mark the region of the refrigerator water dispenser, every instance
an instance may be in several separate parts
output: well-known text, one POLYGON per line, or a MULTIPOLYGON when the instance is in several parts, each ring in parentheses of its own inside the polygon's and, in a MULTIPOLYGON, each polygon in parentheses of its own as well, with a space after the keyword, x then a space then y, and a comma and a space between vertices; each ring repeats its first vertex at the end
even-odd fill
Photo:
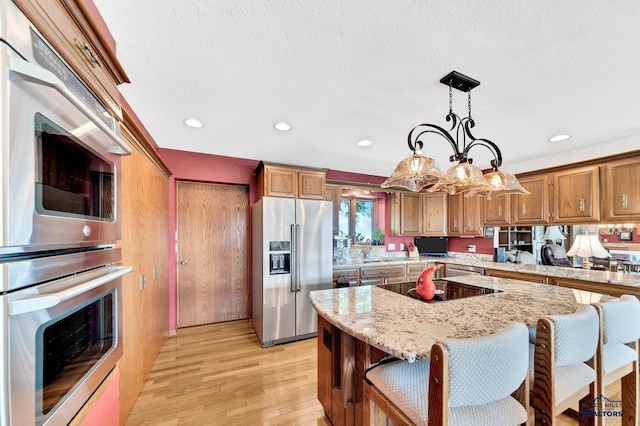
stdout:
POLYGON ((270 259, 270 274, 290 274, 290 253, 272 253, 269 255, 270 259))

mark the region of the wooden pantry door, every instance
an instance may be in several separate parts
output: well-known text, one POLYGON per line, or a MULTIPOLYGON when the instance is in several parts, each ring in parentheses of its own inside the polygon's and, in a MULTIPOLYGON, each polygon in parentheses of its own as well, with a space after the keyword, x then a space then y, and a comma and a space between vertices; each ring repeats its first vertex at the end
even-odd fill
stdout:
POLYGON ((177 182, 177 233, 178 251, 177 262, 178 312, 178 328, 248 318, 249 314, 248 260, 249 231, 248 227, 249 199, 248 188, 243 186, 185 182, 177 182))

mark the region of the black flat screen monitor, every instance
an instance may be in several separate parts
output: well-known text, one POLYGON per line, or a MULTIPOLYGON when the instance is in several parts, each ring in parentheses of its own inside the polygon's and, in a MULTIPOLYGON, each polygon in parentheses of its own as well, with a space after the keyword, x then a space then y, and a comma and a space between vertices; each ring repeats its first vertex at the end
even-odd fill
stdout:
POLYGON ((414 244, 418 249, 420 256, 435 256, 444 257, 448 256, 448 237, 414 237, 414 244))

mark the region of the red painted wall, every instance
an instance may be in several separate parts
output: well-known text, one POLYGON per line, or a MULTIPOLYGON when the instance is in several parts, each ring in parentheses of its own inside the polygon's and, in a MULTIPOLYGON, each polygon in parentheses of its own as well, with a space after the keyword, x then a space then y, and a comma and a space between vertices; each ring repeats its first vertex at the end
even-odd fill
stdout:
POLYGON ((119 374, 116 374, 103 393, 91 409, 91 410, 81 422, 81 426, 113 426, 119 424, 119 374))
POLYGON ((485 238, 481 237, 469 238, 449 237, 449 251, 458 252, 468 253, 469 251, 467 245, 476 245, 476 254, 487 254, 494 255, 493 238, 485 238))

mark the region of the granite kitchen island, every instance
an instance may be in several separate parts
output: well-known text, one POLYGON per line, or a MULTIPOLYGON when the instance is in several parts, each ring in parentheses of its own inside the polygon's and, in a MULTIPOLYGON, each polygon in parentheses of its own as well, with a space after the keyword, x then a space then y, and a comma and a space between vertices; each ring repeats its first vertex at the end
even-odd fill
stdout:
POLYGON ((574 313, 579 303, 589 303, 612 298, 598 294, 549 285, 533 285, 529 282, 485 276, 449 277, 450 282, 487 289, 488 294, 440 302, 428 303, 375 286, 361 286, 311 292, 311 301, 318 314, 318 397, 333 424, 362 424, 362 383, 366 369, 388 356, 412 362, 429 356, 430 347, 437 341, 448 338, 468 338, 490 334, 514 320, 533 328, 541 316, 574 313))

